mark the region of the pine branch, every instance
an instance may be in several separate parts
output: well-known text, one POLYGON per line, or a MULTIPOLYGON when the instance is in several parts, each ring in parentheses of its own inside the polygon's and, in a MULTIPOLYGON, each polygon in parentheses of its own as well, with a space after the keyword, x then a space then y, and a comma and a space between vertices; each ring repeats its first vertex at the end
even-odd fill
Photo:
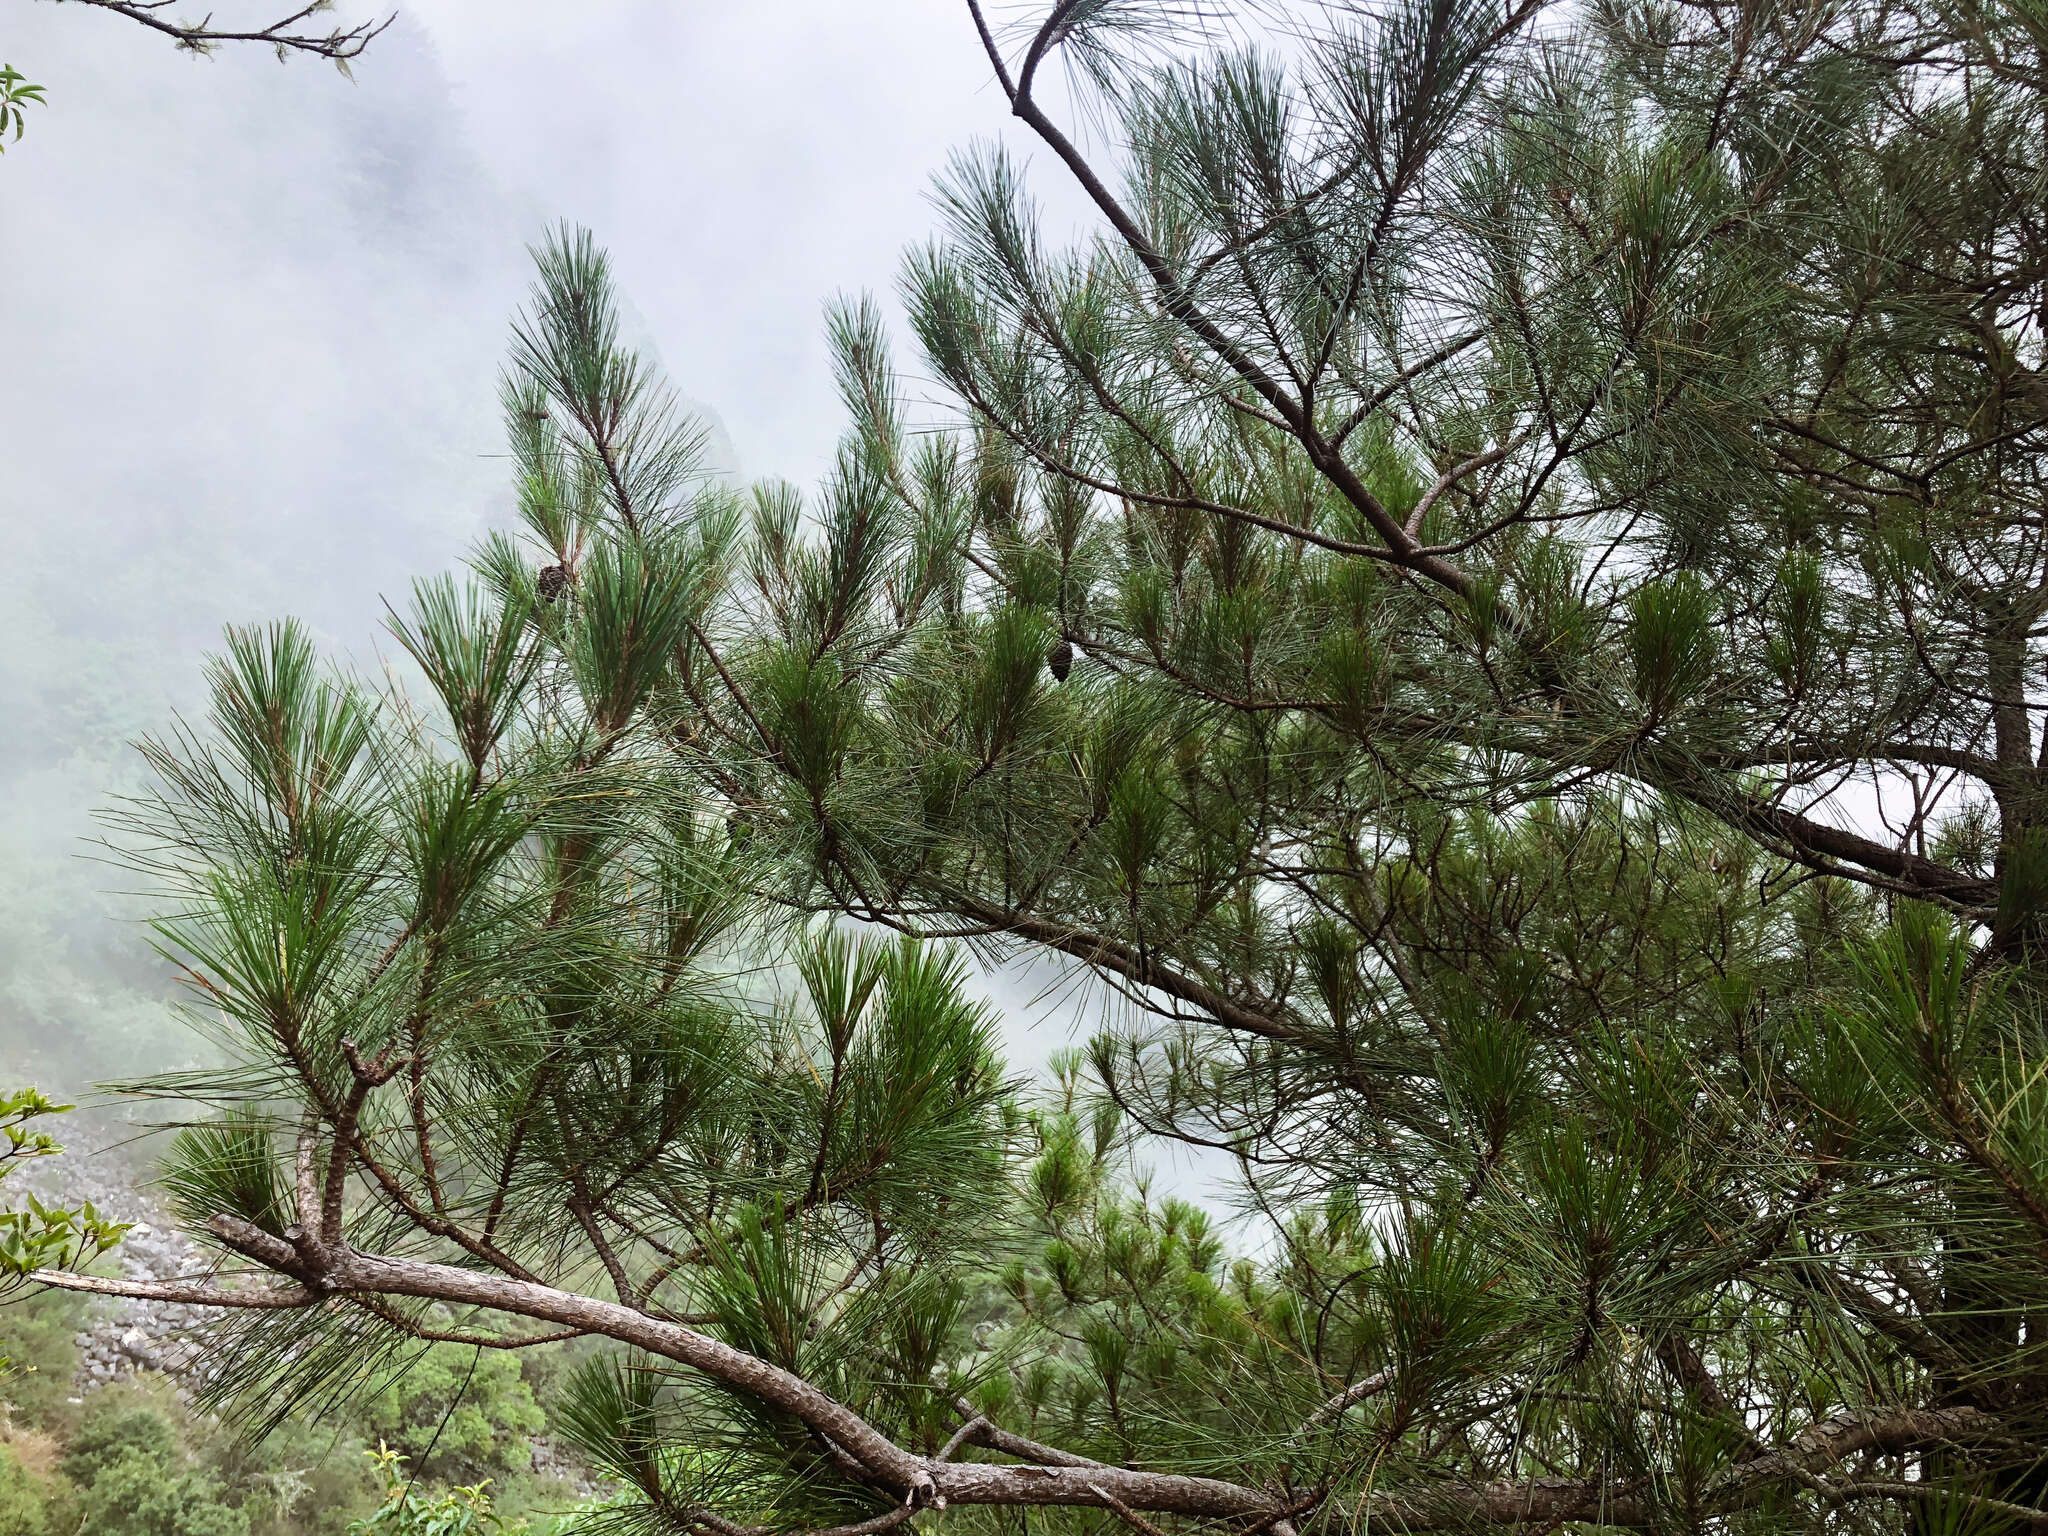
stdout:
POLYGON ((259 28, 248 30, 226 30, 213 27, 210 15, 195 23, 180 22, 163 13, 180 0, 63 0, 68 3, 90 6, 120 15, 173 39, 180 48, 205 55, 224 43, 252 43, 271 46, 281 58, 292 52, 327 59, 346 69, 347 61, 357 57, 396 19, 395 14, 380 21, 333 27, 326 32, 293 30, 312 17, 330 9, 333 0, 316 0, 259 28))
MULTIPOLYGON (((907 1453, 804 1379, 690 1329, 652 1319, 627 1307, 548 1287, 422 1261, 348 1251, 330 1256, 305 1287, 255 1301, 208 1286, 162 1286, 46 1271, 34 1278, 60 1288, 221 1306, 303 1306, 327 1293, 403 1296, 500 1311, 607 1337, 690 1367, 787 1413, 846 1449, 871 1478, 905 1497, 905 1506, 1081 1507, 1218 1519, 1271 1519, 1287 1508, 1265 1492, 1213 1478, 1142 1471, 1072 1460, 1016 1466, 959 1463, 907 1453)), ((1739 1512, 1784 1487, 1811 1487, 1811 1479, 1862 1453, 1907 1454, 2001 1434, 2002 1422, 1979 1408, 1961 1407, 1840 1414, 1810 1426, 1784 1444, 1738 1464, 1709 1485, 1702 1503, 1715 1514, 1739 1512)), ((1369 1495, 1365 1505, 1375 1520, 1411 1530, 1449 1529, 1473 1523, 1519 1527, 1582 1521, 1623 1528, 1651 1528, 1663 1519, 1662 1505, 1630 1482, 1605 1479, 1541 1478, 1474 1484, 1443 1483, 1424 1493, 1369 1495)), ((220 1240, 281 1273, 297 1275, 307 1264, 294 1245, 223 1216, 211 1224, 220 1240)), ((970 1420, 977 1444, 1047 1458, 1063 1454, 970 1420)), ((1920 1489, 1870 1484, 1858 1493, 1914 1499, 1920 1489)))

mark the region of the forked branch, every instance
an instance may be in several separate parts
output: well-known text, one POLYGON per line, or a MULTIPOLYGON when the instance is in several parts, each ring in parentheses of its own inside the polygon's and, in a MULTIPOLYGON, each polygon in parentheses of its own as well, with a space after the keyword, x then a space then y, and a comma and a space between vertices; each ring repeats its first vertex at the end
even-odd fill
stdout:
MULTIPOLYGON (((901 1511, 962 1505, 1103 1508, 1136 1525, 1135 1514, 1172 1515, 1266 1528, 1303 1512, 1264 1490, 1216 1478, 1155 1472, 1096 1463, 1003 1432, 962 1402, 968 1422, 939 1457, 922 1456, 899 1447, 858 1414, 801 1377, 707 1335, 623 1305, 527 1281, 427 1261, 321 1246, 312 1251, 232 1217, 218 1216, 208 1225, 223 1244, 297 1282, 287 1290, 242 1292, 209 1285, 169 1285, 41 1270, 32 1277, 51 1288, 227 1307, 304 1307, 336 1294, 365 1299, 408 1297, 496 1311, 613 1339, 693 1369, 793 1416, 847 1453, 849 1472, 900 1500, 901 1511), (956 1462, 948 1458, 964 1443, 1019 1457, 1025 1465, 956 1462)), ((1647 1530, 1663 1515, 1653 1490, 1613 1479, 1543 1479, 1445 1484, 1424 1494, 1370 1495, 1365 1506, 1375 1521, 1414 1531, 1483 1525, 1550 1528, 1576 1520, 1647 1530)), ((1740 1511, 1782 1486, 1814 1490, 1821 1475, 1855 1455, 1910 1453, 1993 1434, 1997 1420, 1968 1407, 1837 1415, 1730 1469, 1707 1492, 1706 1507, 1717 1513, 1740 1511)), ((1325 1404, 1318 1419, 1372 1395, 1381 1382, 1371 1377, 1325 1404)), ((866 1532, 902 1523, 907 1515, 863 1523, 866 1532)), ((1866 1482, 1844 1496, 1885 1496, 1866 1482)), ((1914 1494, 1913 1485, 1899 1484, 1901 1499, 1914 1494)))
POLYGON ((254 43, 273 47, 281 59, 294 52, 327 59, 343 66, 358 55, 395 20, 395 16, 322 30, 307 30, 304 24, 332 8, 332 0, 316 0, 259 28, 237 30, 214 27, 211 13, 194 22, 181 21, 168 13, 177 0, 67 0, 118 14, 172 38, 180 48, 205 55, 224 43, 254 43))

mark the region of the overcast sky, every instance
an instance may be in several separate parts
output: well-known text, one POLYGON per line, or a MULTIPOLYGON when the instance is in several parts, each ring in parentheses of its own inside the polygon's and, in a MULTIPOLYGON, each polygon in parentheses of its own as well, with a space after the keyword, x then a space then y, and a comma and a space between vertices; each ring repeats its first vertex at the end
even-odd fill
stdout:
MULTIPOLYGON (((32 522, 27 485, 92 511, 38 542, 141 532, 203 538, 264 523, 260 540, 217 556, 262 564, 317 549, 340 615, 361 608, 330 562, 384 576, 457 548, 501 493, 490 382, 525 274, 523 246, 557 217, 587 223, 613 251, 622 282, 680 388, 722 416, 746 474, 816 480, 840 425, 820 336, 821 307, 835 291, 892 291, 901 251, 930 228, 929 179, 954 146, 1010 130, 959 0, 819 0, 748 7, 674 0, 421 0, 356 64, 354 85, 312 60, 284 66, 253 50, 196 61, 123 19, 31 0, 3 0, 7 59, 49 88, 50 102, 5 161, 0 208, 10 512, 32 522)), ((263 11, 245 1, 219 7, 221 20, 263 11)))
MULTIPOLYGON (((0 0, 0 56, 49 93, 0 162, 0 491, 10 598, 0 605, 0 917, 36 965, 69 946, 68 969, 0 974, 6 1041, 49 1039, 114 1005, 83 994, 106 967, 73 913, 109 876, 77 863, 92 808, 135 779, 125 742, 195 701, 202 657, 224 624, 297 613, 337 652, 374 666, 382 597, 456 561, 480 530, 509 516, 494 386, 511 313, 528 283, 525 247, 557 218, 586 223, 610 249, 640 330, 686 395, 718 413, 743 473, 816 483, 841 429, 820 320, 833 293, 872 290, 890 302, 901 253, 933 228, 927 188, 952 149, 1002 135, 1022 153, 960 0, 580 0, 417 0, 343 78, 330 65, 243 49, 195 60, 128 20, 46 0, 0 0)), ((1079 228, 1083 205, 1063 180, 1040 177, 1054 231, 1079 228)), ((1018 1023, 1044 1015, 1036 972, 1002 987, 1018 1023)), ((1013 1035, 1013 1055, 1032 1062, 1068 1031, 1062 1022, 1013 1035)), ((219 0, 217 25, 268 17, 267 5, 219 0)), ((123 1006, 152 1028, 146 979, 123 1006)))
MULTIPOLYGON (((820 307, 834 291, 892 291, 901 252, 930 229, 929 180, 954 147, 1012 130, 961 0, 821 0, 746 6, 689 0, 595 0, 569 9, 501 0, 428 0, 407 14, 432 36, 464 129, 490 173, 530 206, 591 225, 618 255, 622 280, 644 312, 682 386, 724 415, 749 474, 775 473, 808 482, 826 467, 838 414, 820 341, 820 307)), ((1061 178, 1044 177, 1049 198, 1071 216, 1079 203, 1061 178)))

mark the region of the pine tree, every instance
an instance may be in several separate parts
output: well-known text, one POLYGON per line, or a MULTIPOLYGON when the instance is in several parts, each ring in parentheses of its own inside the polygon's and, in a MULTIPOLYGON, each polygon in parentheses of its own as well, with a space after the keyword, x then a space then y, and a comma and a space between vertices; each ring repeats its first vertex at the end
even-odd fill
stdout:
POLYGON ((944 1508, 975 1524, 1293 1532, 1490 1526, 1994 1531, 2043 1524, 2048 1088, 2042 1074, 2043 755, 2033 736, 2043 594, 2043 18, 2037 5, 1386 5, 1240 47, 1167 5, 1065 0, 1012 47, 981 28, 1010 106, 1097 203, 1106 232, 1074 253, 1046 249, 1011 161, 967 154, 941 185, 948 234, 912 258, 904 284, 923 357, 963 409, 957 431, 912 431, 874 305, 842 305, 829 328, 852 426, 820 495, 699 479, 690 424, 619 335, 604 259, 582 235, 550 243, 504 386, 522 529, 480 549, 471 583, 425 582, 392 630, 427 682, 424 705, 325 675, 297 629, 238 632, 215 670, 212 722, 149 747, 161 791, 128 815, 129 852, 167 891, 162 933, 237 1066, 153 1089, 210 1105, 166 1159, 181 1210, 252 1278, 159 1288, 45 1270, 46 1284, 207 1300, 235 1310, 213 1390, 245 1411, 320 1400, 419 1340, 524 1348, 591 1334, 622 1346, 582 1374, 559 1414, 626 1490, 604 1519, 636 1531, 883 1530, 944 1508), (1009 1082, 949 941, 1066 956, 1124 1005, 1042 1100, 1009 1082), (1240 1235, 1128 1170, 1176 1144, 1214 1149, 1239 1169, 1240 1235), (1062 63, 1109 150, 1092 160, 1039 99, 1062 63))

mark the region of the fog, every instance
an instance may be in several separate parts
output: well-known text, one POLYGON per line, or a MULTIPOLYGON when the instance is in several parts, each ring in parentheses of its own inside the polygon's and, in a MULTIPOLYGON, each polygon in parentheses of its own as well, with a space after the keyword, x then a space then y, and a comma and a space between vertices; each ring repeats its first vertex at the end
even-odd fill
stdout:
MULTIPOLYGON (((8 26, 0 56, 49 92, 0 161, 0 506, 8 565, 0 653, 0 1079, 62 1086, 188 1062, 197 1047, 170 1022, 174 988, 109 867, 91 861, 92 811, 138 782, 130 740, 195 704, 203 658, 224 624, 297 613, 336 654, 375 668, 382 597, 456 561, 478 532, 510 516, 493 387, 510 317, 527 284, 526 244, 561 217, 588 224, 611 249, 639 331, 684 393, 724 424, 720 453, 738 472, 816 482, 841 428, 819 317, 835 291, 891 293, 901 252, 933 225, 925 190, 953 146, 1010 131, 957 0, 817 1, 760 6, 621 0, 566 7, 529 0, 427 0, 408 7, 344 78, 329 65, 244 49, 197 60, 123 18, 40 0, 0 0, 8 26)), ((990 979, 1009 1015, 1013 1058, 1031 1066, 1076 1027, 1076 988, 1040 967, 990 979)), ((1081 217, 1072 191, 1046 180, 1055 228, 1081 217)), ((257 18, 261 6, 218 6, 217 26, 257 18)))

